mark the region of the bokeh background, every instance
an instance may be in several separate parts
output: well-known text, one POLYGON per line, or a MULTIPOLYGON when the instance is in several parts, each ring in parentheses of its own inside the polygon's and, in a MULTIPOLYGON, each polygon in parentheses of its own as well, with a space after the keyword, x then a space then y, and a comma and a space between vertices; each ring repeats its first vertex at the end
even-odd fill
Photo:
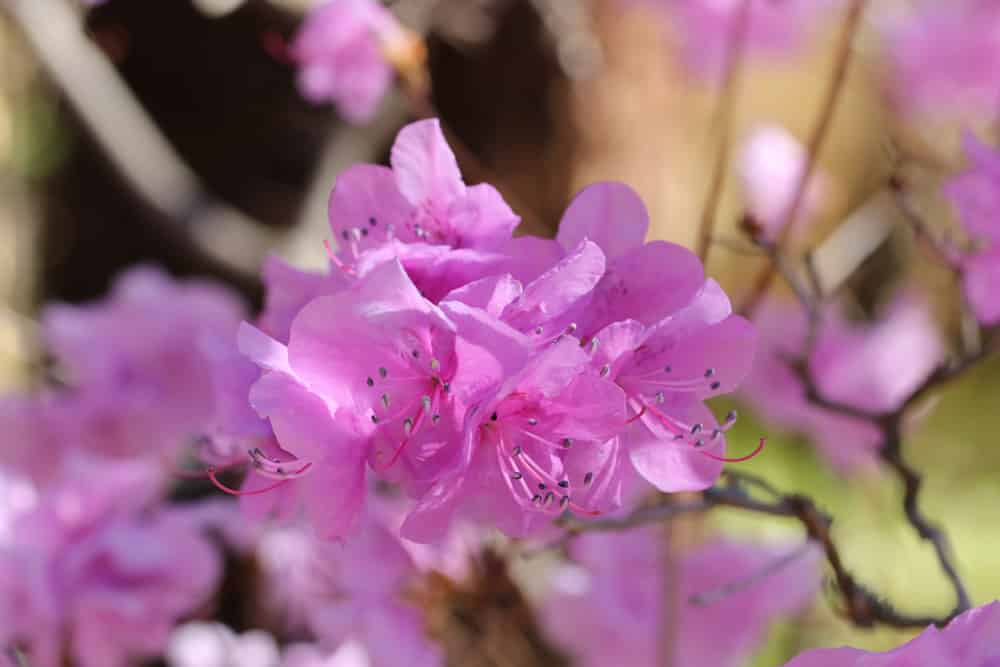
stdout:
MULTIPOLYGON (((404 98, 394 94, 368 126, 346 125, 330 107, 312 105, 300 97, 285 47, 307 8, 305 0, 111 0, 91 10, 62 0, 0 3, 0 386, 6 390, 32 385, 43 365, 33 318, 45 300, 83 301, 101 295, 119 269, 138 261, 155 261, 178 275, 209 275, 239 287, 251 301, 261 297, 252 278, 266 253, 275 252, 301 267, 323 265, 327 194, 337 172, 354 162, 384 161, 395 132, 409 117, 404 98)), ((524 219, 524 231, 551 235, 571 194, 590 181, 623 180, 641 192, 653 217, 653 236, 694 246, 721 139, 736 151, 751 130, 762 123, 781 125, 804 140, 815 124, 830 79, 843 12, 833 10, 799 54, 744 63, 728 134, 713 123, 720 92, 717 84, 690 75, 678 55, 685 37, 650 0, 396 0, 392 9, 426 36, 434 105, 451 135, 468 150, 462 165, 470 183, 489 178, 524 219)), ((960 166, 959 130, 969 119, 898 117, 886 100, 878 26, 908 3, 882 0, 873 3, 853 46, 855 54, 819 164, 828 188, 815 224, 795 239, 794 253, 817 248, 830 274, 843 284, 864 312, 872 310, 898 285, 913 281, 928 289, 948 331, 960 329, 952 279, 917 250, 911 234, 886 199, 886 185, 901 156, 917 157, 906 178, 921 185, 921 208, 942 231, 954 223, 936 185, 960 166)), ((744 465, 787 491, 807 491, 836 517, 834 532, 850 571, 908 611, 942 615, 954 603, 929 546, 920 543, 900 512, 897 480, 877 467, 845 476, 830 469, 803 438, 777 431, 746 410, 731 438, 734 451, 747 451, 761 434, 770 437, 767 453, 744 465)), ((926 476, 922 508, 946 527, 976 605, 1000 596, 1000 466, 998 392, 1000 365, 994 360, 936 395, 906 444, 906 454, 926 476)), ((777 665, 807 647, 845 643, 882 650, 902 642, 905 632, 856 630, 835 613, 836 595, 821 595, 811 611, 779 626, 753 665, 777 665)), ((738 300, 763 262, 740 247, 738 226, 744 206, 739 180, 730 168, 723 181, 719 222, 708 268, 738 300)), ((676 522, 677 544, 716 530, 764 538, 800 535, 800 525, 727 510, 676 522)), ((979 119, 974 129, 989 138, 992 119, 979 119)))

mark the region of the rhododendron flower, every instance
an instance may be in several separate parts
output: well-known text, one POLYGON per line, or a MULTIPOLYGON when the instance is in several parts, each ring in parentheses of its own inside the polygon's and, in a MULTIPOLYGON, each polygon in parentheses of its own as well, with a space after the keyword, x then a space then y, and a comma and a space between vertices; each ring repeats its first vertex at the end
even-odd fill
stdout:
POLYGON ((1000 664, 1000 602, 993 602, 966 612, 955 619, 943 630, 931 625, 919 636, 901 647, 885 653, 873 653, 851 648, 818 649, 805 652, 788 663, 785 667, 994 667, 1000 664))
POLYGON ((156 508, 149 502, 155 498, 159 470, 145 464, 94 462, 90 469, 75 467, 67 470, 64 478, 46 488, 36 504, 15 519, 12 531, 0 543, 0 620, 0 645, 21 644, 30 663, 39 667, 56 667, 68 659, 84 667, 125 667, 137 659, 162 654, 172 624, 204 603, 215 588, 222 568, 218 553, 201 533, 199 522, 184 509, 156 508))
POLYGON ((980 248, 969 255, 958 260, 962 271, 964 294, 976 318, 985 325, 1000 323, 1000 223, 996 216, 997 207, 1000 202, 1000 155, 993 149, 985 145, 969 132, 963 136, 963 146, 971 163, 968 170, 952 179, 947 185, 945 190, 957 209, 961 223, 972 238, 980 244, 980 248))
MULTIPOLYGON (((826 310, 808 365, 820 393, 824 398, 879 415, 895 411, 916 387, 932 373, 943 356, 943 344, 925 303, 914 297, 904 295, 895 301, 878 320, 870 324, 851 324, 833 308, 826 310)), ((804 354, 807 326, 805 316, 797 304, 784 304, 774 301, 760 308, 756 321, 762 344, 752 371, 746 381, 742 395, 770 421, 807 434, 822 453, 838 468, 844 469, 872 462, 875 450, 881 443, 881 433, 875 424, 867 420, 843 415, 818 406, 808 399, 805 387, 791 364, 804 354)))
POLYGON ((239 634, 219 623, 193 621, 177 627, 171 634, 166 651, 166 662, 169 667, 278 667, 282 664, 280 650, 274 637, 261 630, 252 630, 239 634))
POLYGON ((393 70, 384 53, 390 43, 401 38, 402 30, 392 13, 376 0, 323 0, 308 14, 291 47, 291 54, 300 64, 299 83, 303 96, 315 102, 333 101, 342 115, 351 122, 361 123, 370 119, 392 83, 393 70))
POLYGON ((444 534, 455 510, 489 521, 511 535, 523 535, 538 525, 539 518, 553 518, 568 508, 584 514, 597 513, 619 506, 618 442, 613 437, 625 422, 624 394, 615 384, 589 372, 590 358, 575 338, 567 335, 552 344, 518 372, 503 380, 497 387, 485 392, 469 409, 465 424, 461 451, 455 469, 445 473, 419 502, 402 527, 403 536, 416 541, 432 541, 444 534))
POLYGON ((890 61, 891 95, 900 111, 911 114, 946 113, 974 114, 990 118, 1000 103, 1000 92, 996 85, 1000 70, 1000 8, 991 0, 954 0, 946 3, 922 2, 914 13, 887 27, 888 54, 890 61))
MULTIPOLYGON (((631 4, 644 4, 663 12, 676 27, 676 32, 681 42, 681 58, 694 74, 715 81, 722 76, 744 0, 625 0, 631 4)), ((750 55, 759 55, 772 58, 793 55, 805 46, 812 25, 823 12, 835 6, 838 0, 784 0, 778 3, 771 0, 749 0, 751 4, 746 31, 746 52, 750 55)))
POLYGON ((677 628, 672 637, 674 655, 671 664, 722 667, 741 665, 761 642, 771 621, 806 607, 819 587, 818 551, 799 555, 772 574, 730 592, 715 594, 723 587, 752 576, 794 551, 791 547, 771 547, 723 541, 710 542, 683 556, 675 576, 676 590, 665 596, 663 557, 665 549, 662 533, 653 526, 624 533, 583 534, 570 547, 574 563, 557 571, 541 608, 543 625, 554 640, 581 667, 615 665, 638 667, 661 665, 660 640, 665 626, 677 628), (677 614, 666 620, 663 614, 677 614))
POLYGON ((338 176, 329 200, 329 219, 339 250, 334 259, 351 275, 359 276, 390 260, 398 257, 423 295, 435 302, 455 288, 492 273, 513 272, 520 280, 534 278, 555 252, 555 243, 529 239, 511 239, 511 233, 520 220, 490 184, 465 186, 454 155, 448 145, 435 118, 410 124, 400 131, 391 150, 391 168, 374 165, 357 165, 338 176))
POLYGON ((809 156, 804 146, 786 130, 779 126, 764 126, 755 129, 747 139, 740 152, 737 164, 737 169, 742 185, 748 214, 759 227, 763 238, 773 241, 785 225, 792 224, 800 228, 816 213, 828 186, 824 178, 814 175, 806 187, 800 208, 794 221, 789 221, 800 180, 808 169, 809 156))
POLYGON ((74 437, 83 447, 115 456, 165 456, 173 453, 193 438, 204 433, 217 417, 211 359, 221 346, 232 348, 235 332, 245 312, 237 297, 220 286, 195 280, 175 281, 157 269, 143 266, 120 275, 107 300, 82 306, 54 305, 45 308, 42 325, 45 342, 73 389, 62 397, 72 414, 74 437))

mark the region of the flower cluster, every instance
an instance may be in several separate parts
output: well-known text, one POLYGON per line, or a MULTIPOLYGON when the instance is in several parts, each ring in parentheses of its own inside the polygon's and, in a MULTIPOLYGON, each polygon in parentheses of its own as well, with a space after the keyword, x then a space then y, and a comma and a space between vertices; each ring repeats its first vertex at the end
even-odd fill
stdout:
POLYGON ((736 415, 718 422, 703 401, 735 389, 750 368, 755 340, 751 325, 732 313, 728 299, 687 249, 664 242, 643 243, 649 221, 641 200, 625 185, 602 182, 579 193, 563 216, 556 241, 510 235, 519 220, 495 189, 486 184, 467 186, 435 119, 403 127, 391 151, 391 168, 362 164, 340 175, 330 197, 330 223, 339 245, 328 276, 305 276, 285 266, 269 275, 269 298, 259 328, 246 324, 240 331, 240 347, 263 372, 250 391, 250 401, 274 432, 251 451, 254 468, 242 491, 256 508, 309 516, 324 535, 346 535, 363 505, 366 468, 399 486, 416 502, 402 526, 403 537, 426 542, 441 539, 456 515, 489 523, 512 535, 532 534, 566 510, 588 517, 618 508, 624 486, 642 479, 663 491, 700 490, 713 484, 725 459, 725 434, 736 415))

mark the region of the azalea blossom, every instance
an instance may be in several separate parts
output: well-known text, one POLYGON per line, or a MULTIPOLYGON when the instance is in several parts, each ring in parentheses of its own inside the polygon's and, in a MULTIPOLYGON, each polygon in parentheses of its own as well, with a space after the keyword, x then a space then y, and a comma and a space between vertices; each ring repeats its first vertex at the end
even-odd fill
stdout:
MULTIPOLYGON (((625 0, 631 4, 642 4, 662 12, 676 28, 683 61, 694 74, 710 80, 717 80, 722 76, 734 36, 744 0, 625 0)), ((745 36, 747 55, 777 58, 794 55, 805 47, 813 25, 819 16, 838 4, 837 0, 786 0, 779 2, 768 0, 750 0, 750 4, 745 36)))
POLYGON ((0 644, 21 646, 31 665, 57 667, 67 660, 84 667, 127 667, 137 659, 155 657, 164 651, 171 627, 182 617, 194 612, 209 599, 219 580, 222 562, 215 548, 203 533, 198 516, 183 508, 156 508, 159 469, 143 462, 92 462, 66 467, 64 474, 13 519, 11 530, 0 541, 0 644))
POLYGON ((785 667, 925 667, 992 667, 1000 663, 1000 602, 993 602, 964 613, 952 621, 943 630, 931 625, 913 640, 894 650, 883 653, 872 653, 852 648, 835 648, 806 651, 788 663, 785 667))
POLYGON ((651 666, 662 664, 660 638, 666 625, 676 628, 672 641, 675 665, 738 666, 760 645, 771 622, 807 607, 819 586, 817 550, 800 555, 790 546, 773 547, 718 540, 704 544, 682 557, 675 577, 676 589, 667 593, 663 564, 664 541, 662 533, 651 527, 623 533, 585 534, 575 539, 570 551, 574 562, 557 569, 541 608, 543 625, 555 642, 581 667, 610 665, 651 666), (773 573, 730 592, 721 592, 726 586, 753 576, 780 560, 789 560, 773 573))
POLYGON ((160 460, 175 453, 210 429, 218 415, 211 363, 223 347, 235 352, 234 339, 240 320, 245 317, 244 306, 234 294, 219 286, 198 280, 175 281, 156 268, 142 267, 129 270, 117 279, 110 296, 103 301, 79 306, 59 304, 47 306, 41 319, 44 341, 72 390, 60 393, 60 409, 70 413, 73 439, 87 449, 118 457, 149 456, 160 460))
POLYGON ((1000 224, 995 215, 996 206, 1000 200, 1000 157, 995 150, 985 145, 969 132, 963 136, 963 145, 970 164, 968 169, 951 180, 945 187, 945 191, 957 210, 960 222, 979 247, 967 255, 956 259, 962 271, 964 294, 976 318, 985 325, 1000 323, 1000 298, 997 293, 1000 282, 1000 224))
MULTIPOLYGON (((822 397, 875 415, 893 412, 938 365, 944 354, 943 344, 925 303, 914 295, 903 295, 893 302, 877 320, 869 324, 853 324, 834 308, 826 309, 811 356, 805 360, 822 397)), ((806 316, 797 304, 772 301, 760 308, 755 322, 761 338, 761 348, 741 395, 769 421, 806 434, 825 457, 839 469, 847 469, 872 462, 882 439, 881 432, 871 420, 844 415, 817 405, 808 398, 805 386, 792 366, 804 353, 807 331, 806 316)))
POLYGON ((343 116, 351 122, 361 123, 370 119, 392 83, 394 74, 385 54, 391 42, 400 38, 402 30, 393 15, 376 0, 323 0, 309 13, 291 45, 291 54, 299 64, 299 87, 306 98, 316 102, 333 101, 343 116))
POLYGON ((925 2, 918 4, 914 12, 888 24, 885 29, 890 68, 890 94, 898 109, 905 114, 953 114, 991 117, 1000 102, 1000 92, 995 83, 1000 72, 1000 7, 990 0, 956 0, 946 3, 925 2))

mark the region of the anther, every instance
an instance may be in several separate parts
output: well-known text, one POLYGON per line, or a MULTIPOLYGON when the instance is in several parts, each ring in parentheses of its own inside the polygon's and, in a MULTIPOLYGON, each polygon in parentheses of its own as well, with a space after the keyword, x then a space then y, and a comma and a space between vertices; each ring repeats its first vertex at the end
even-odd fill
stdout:
POLYGON ((570 501, 570 497, 567 495, 565 495, 560 498, 559 504, 561 509, 563 509, 568 505, 570 501))
POLYGON ((430 364, 432 371, 436 372, 440 370, 440 361, 436 358, 432 358, 430 364))
POLYGON ((664 372, 667 373, 671 373, 672 371, 672 366, 670 365, 666 365, 664 368, 664 372))
POLYGON ((599 345, 599 340, 597 337, 593 337, 595 338, 592 338, 589 345, 590 345, 590 349, 591 353, 595 352, 597 349, 599 345))
POLYGON ((522 452, 522 448, 518 445, 513 448, 511 454, 514 458, 515 457, 519 456, 522 452))
POLYGON ((610 372, 610 365, 606 364, 600 369, 600 376, 602 377, 606 377, 610 372))
POLYGON ((420 352, 419 354, 419 350, 415 349, 414 348, 411 352, 411 353, 414 359, 419 358, 420 352))
POLYGON ((387 369, 385 367, 381 367, 377 370, 381 378, 385 379, 387 377, 388 373, 387 369))
POLYGON ((441 414, 436 413, 432 415, 431 420, 434 425, 438 424, 441 418, 441 414))
POLYGON ((561 441, 563 448, 567 449, 571 447, 572 445, 572 441, 568 436, 561 441))
POLYGON ((368 387, 373 387, 374 385, 374 380, 371 376, 366 379, 366 383, 368 387))
POLYGON ((721 381, 715 381, 710 384, 710 389, 714 391, 720 389, 721 385, 721 381))
POLYGON ((715 373, 715 369, 710 367, 705 370, 704 375, 705 378, 711 378, 715 373))
POLYGON ((696 448, 701 448, 705 445, 704 440, 699 438, 692 445, 696 448))
POLYGON ((658 391, 654 396, 656 403, 661 404, 665 402, 665 395, 663 391, 658 391))
POLYGON ((516 481, 520 481, 523 477, 523 475, 519 472, 515 471, 512 475, 511 473, 511 478, 516 481))
POLYGON ((381 400, 385 408, 389 408, 390 404, 390 397, 388 393, 383 393, 381 396, 381 400))
POLYGON ((542 496, 538 494, 535 494, 532 499, 532 503, 534 504, 538 504, 542 501, 542 496))
POLYGON ((403 425, 404 433, 408 435, 411 433, 413 426, 413 419, 408 417, 404 420, 403 425))
POLYGON ((730 410, 727 414, 725 421, 726 424, 732 424, 737 420, 738 414, 736 410, 730 410))
POLYGON ((562 488, 568 488, 569 484, 568 480, 562 480, 558 482, 558 486, 562 488))
POLYGON ((546 484, 540 482, 538 485, 539 490, 546 490, 547 487, 546 484))
POLYGON ((541 335, 543 332, 543 327, 539 326, 537 327, 536 327, 534 331, 536 335, 541 335))
POLYGON ((537 418, 532 417, 527 420, 528 425, 531 426, 535 426, 539 423, 538 422, 537 418))
POLYGON ((377 415, 372 413, 371 418, 372 423, 377 424, 379 421, 379 419, 377 415))
POLYGON ((498 420, 498 416, 497 412, 493 412, 490 417, 490 420, 495 422, 496 421, 498 420))
POLYGON ((568 325, 565 331, 566 334, 573 334, 578 329, 577 324, 574 322, 568 325))
POLYGON ((368 220, 368 224, 373 227, 377 225, 377 219, 373 217, 369 217, 368 220))
POLYGON ((369 232, 370 231, 366 228, 360 228, 360 232, 363 237, 364 237, 368 236, 369 232))
POLYGON ((347 240, 349 240, 350 236, 348 231, 346 230, 348 229, 344 229, 341 233, 342 238, 346 241, 347 240))
POLYGON ((543 505, 547 506, 551 505, 555 498, 555 494, 550 490, 545 496, 543 505))
POLYGON ((451 388, 450 382, 444 382, 442 386, 444 392, 446 393, 450 392, 450 386, 451 388))
POLYGON ((428 395, 424 395, 421 399, 424 409, 429 411, 431 406, 431 397, 428 395))
POLYGON ((699 433, 702 429, 703 427, 701 423, 696 423, 690 428, 691 435, 695 435, 699 433))
POLYGON ((594 473, 592 472, 587 472, 584 477, 583 481, 585 486, 589 486, 592 482, 594 477, 594 473))

